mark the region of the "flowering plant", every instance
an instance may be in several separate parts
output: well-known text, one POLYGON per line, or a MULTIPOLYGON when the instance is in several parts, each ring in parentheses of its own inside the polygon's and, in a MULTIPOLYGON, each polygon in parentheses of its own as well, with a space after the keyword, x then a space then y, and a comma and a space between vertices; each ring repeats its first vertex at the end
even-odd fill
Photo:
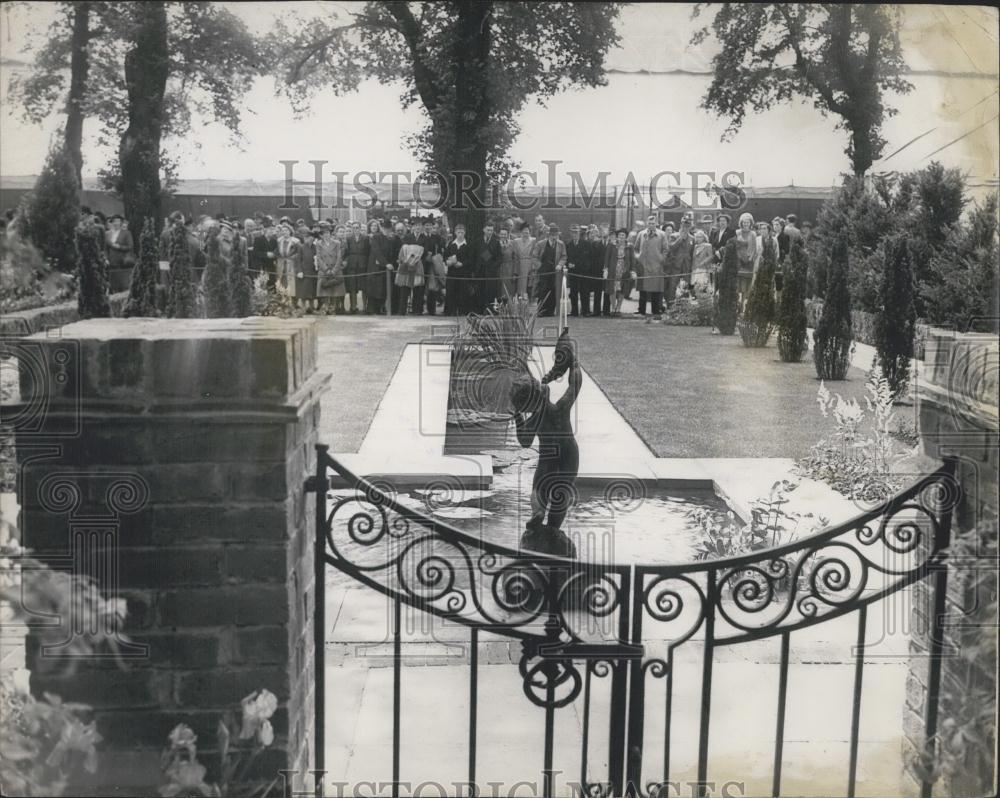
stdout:
MULTIPOLYGON (((0 674, 0 784, 4 794, 50 796, 63 794, 74 775, 82 769, 93 774, 98 765, 96 746, 102 739, 94 722, 85 723, 82 718, 91 710, 87 705, 64 702, 56 695, 44 693, 42 699, 37 699, 29 693, 29 672, 23 668, 10 668, 0 674)), ((67 668, 71 669, 76 656, 85 656, 106 646, 115 651, 118 639, 108 630, 115 630, 125 613, 124 600, 104 600, 94 582, 88 578, 53 571, 40 562, 25 556, 18 542, 16 529, 0 517, 0 633, 27 627, 40 616, 68 619, 84 617, 98 621, 86 633, 73 635, 71 644, 66 645, 65 625, 36 625, 34 630, 42 646, 62 645, 67 668)), ((54 658, 39 658, 37 668, 53 662, 54 658)))
POLYGON ((237 724, 234 712, 227 712, 219 722, 216 735, 219 752, 219 783, 206 782, 207 769, 197 758, 197 736, 187 724, 177 724, 168 737, 168 746, 161 757, 161 765, 167 780, 158 792, 165 798, 265 798, 277 784, 277 777, 268 783, 254 784, 248 780, 252 764, 263 751, 274 742, 274 733, 271 718, 279 705, 276 696, 265 688, 242 699, 240 707, 241 718, 237 724))
POLYGON ((827 483, 836 490, 851 499, 878 502, 887 498, 900 487, 900 480, 892 474, 892 431, 894 418, 892 393, 888 382, 877 365, 870 372, 866 385, 865 408, 855 399, 846 400, 839 394, 831 394, 822 381, 816 398, 824 418, 833 418, 835 425, 834 432, 813 446, 808 456, 796 463, 798 473, 827 483), (870 417, 870 433, 862 432, 867 417, 870 417))
MULTIPOLYGON (((695 558, 699 560, 723 559, 779 546, 801 536, 800 525, 804 519, 812 519, 804 533, 810 534, 828 525, 828 519, 822 516, 814 517, 812 513, 801 513, 789 511, 786 506, 789 502, 787 495, 798 487, 799 483, 788 480, 779 480, 773 484, 767 496, 756 499, 751 505, 749 522, 741 525, 732 511, 722 512, 701 507, 689 512, 688 516, 703 535, 695 550, 695 558)), ((749 578, 756 580, 762 578, 756 571, 748 571, 749 578)), ((780 580, 778 586, 784 588, 788 587, 786 580, 780 580)), ((808 574, 802 573, 799 578, 807 578, 808 574)))

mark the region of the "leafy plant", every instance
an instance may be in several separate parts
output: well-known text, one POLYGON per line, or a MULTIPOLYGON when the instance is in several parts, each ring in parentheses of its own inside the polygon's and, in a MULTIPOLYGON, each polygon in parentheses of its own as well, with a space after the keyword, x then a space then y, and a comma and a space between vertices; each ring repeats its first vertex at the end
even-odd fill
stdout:
POLYGON ((529 372, 529 365, 534 353, 534 326, 538 311, 531 309, 530 301, 520 298, 510 298, 508 302, 483 315, 469 314, 464 325, 452 339, 453 372, 468 383, 469 407, 463 409, 502 415, 509 414, 509 391, 511 383, 518 376, 529 372))
POLYGON ((21 235, 28 240, 60 271, 72 272, 77 264, 77 253, 74 243, 74 232, 80 220, 80 204, 76 171, 72 160, 63 147, 55 146, 50 150, 45 163, 32 191, 22 201, 16 225, 21 235))
POLYGON ((5 794, 28 796, 56 796, 64 793, 73 775, 82 771, 95 774, 98 765, 96 746, 102 739, 93 722, 84 723, 80 717, 91 710, 84 704, 62 703, 58 696, 46 693, 41 701, 26 693, 14 693, 5 700, 3 710, 4 719, 0 723, 0 778, 5 794))
POLYGON ((817 373, 821 380, 842 380, 846 377, 854 347, 853 342, 851 307, 847 284, 847 246, 841 240, 835 247, 828 276, 828 284, 822 314, 814 331, 814 361, 817 373))
MULTIPOLYGON (((774 483, 766 496, 760 497, 751 503, 749 523, 740 524, 732 511, 723 512, 700 507, 688 512, 690 520, 702 536, 695 548, 695 560, 722 559, 764 550, 785 544, 805 534, 810 534, 828 525, 828 518, 815 517, 810 513, 789 512, 787 508, 788 495, 800 485, 797 481, 779 480, 774 483), (804 530, 800 528, 804 519, 812 519, 804 530)), ((756 580, 763 578, 756 571, 746 571, 749 577, 756 580)), ((780 580, 778 587, 789 588, 788 581, 780 580)), ((808 577, 804 572, 799 579, 808 577)))
MULTIPOLYGON (((104 600, 92 578, 55 571, 25 555, 18 543, 16 530, 0 516, 0 604, 6 607, 5 627, 31 626, 41 646, 61 646, 67 671, 71 672, 76 661, 103 649, 117 650, 118 637, 107 632, 119 628, 126 611, 124 599, 104 600), (65 624, 36 623, 39 617, 66 619, 88 618, 83 633, 68 635, 65 624)), ((97 772, 96 745, 102 741, 94 723, 82 720, 91 709, 83 704, 63 703, 58 696, 46 693, 38 700, 28 692, 27 670, 0 673, 0 780, 5 794, 33 796, 61 795, 80 771, 97 772)), ((53 667, 54 657, 39 657, 35 668, 53 667)))
POLYGON ((274 732, 270 720, 277 708, 277 698, 266 689, 248 695, 240 702, 241 719, 237 724, 234 712, 229 712, 219 721, 216 738, 219 751, 219 783, 206 783, 207 768, 197 759, 197 737, 189 726, 179 723, 168 736, 168 745, 161 758, 161 766, 167 781, 159 788, 159 794, 165 798, 263 798, 273 790, 278 781, 277 777, 268 783, 255 784, 249 780, 252 766, 261 753, 274 742, 274 732))
POLYGON ((999 555, 997 519, 990 519, 954 539, 949 551, 950 567, 954 575, 963 579, 966 597, 961 623, 952 626, 948 634, 956 639, 958 658, 947 658, 947 670, 955 677, 943 679, 940 701, 939 724, 933 754, 921 751, 909 765, 919 778, 933 783, 943 776, 949 794, 955 798, 991 794, 996 760, 997 642, 998 588, 996 564, 999 555))
POLYGON ((795 238, 792 242, 790 251, 783 274, 783 285, 777 315, 777 344, 781 361, 795 363, 800 361, 807 348, 807 323, 805 303, 806 285, 806 278, 808 267, 804 243, 801 238, 795 238))
POLYGON ((867 379, 865 404, 870 415, 870 434, 864 434, 866 411, 855 399, 846 400, 839 394, 832 394, 821 381, 817 400, 823 418, 833 418, 835 431, 814 445, 806 457, 797 462, 796 469, 800 475, 826 482, 835 490, 850 499, 867 502, 880 502, 888 498, 901 486, 901 482, 892 472, 892 431, 894 418, 892 394, 888 382, 876 365, 867 379))
POLYGON ((273 289, 268 286, 268 277, 267 273, 261 273, 253 282, 250 300, 251 304, 252 314, 258 316, 273 316, 283 318, 292 318, 304 315, 304 311, 296 306, 287 290, 279 282, 273 289))
POLYGON ((685 297, 679 298, 668 306, 663 315, 663 324, 678 326, 713 326, 715 313, 714 300, 711 294, 700 290, 692 297, 685 297))
POLYGON ((35 246, 11 230, 6 236, 0 235, 0 313, 9 313, 68 301, 76 296, 76 285, 74 276, 54 271, 35 246))

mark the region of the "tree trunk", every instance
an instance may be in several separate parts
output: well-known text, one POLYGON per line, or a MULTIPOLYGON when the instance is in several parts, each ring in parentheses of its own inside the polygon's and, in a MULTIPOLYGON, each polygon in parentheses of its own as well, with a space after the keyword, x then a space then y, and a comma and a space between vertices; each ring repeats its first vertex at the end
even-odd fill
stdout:
POLYGON ((454 170, 448 177, 452 211, 452 224, 462 223, 466 225, 469 242, 478 242, 488 213, 483 207, 490 195, 489 178, 487 174, 487 162, 488 154, 485 131, 490 119, 489 72, 492 41, 491 21, 492 3, 468 0, 459 3, 453 56, 455 65, 454 170), (456 171, 470 173, 476 177, 477 183, 474 193, 479 202, 475 203, 468 198, 463 199, 463 208, 455 207, 462 178, 456 171))
POLYGON ((853 172, 856 177, 863 177, 871 166, 874 160, 873 135, 871 123, 857 116, 848 119, 848 129, 851 134, 851 139, 849 153, 851 159, 853 172))
POLYGON ((71 77, 66 109, 67 116, 64 134, 64 146, 74 164, 78 184, 82 189, 82 136, 84 113, 82 105, 85 97, 89 72, 90 10, 90 2, 75 2, 74 6, 73 27, 71 46, 71 77))
POLYGON ((169 72, 166 6, 164 2, 145 2, 134 6, 130 9, 136 16, 135 37, 125 57, 125 78, 128 95, 128 126, 121 138, 119 152, 122 181, 122 194, 126 217, 132 231, 141 231, 146 218, 152 218, 157 232, 161 229, 160 145, 163 125, 165 89, 169 72))

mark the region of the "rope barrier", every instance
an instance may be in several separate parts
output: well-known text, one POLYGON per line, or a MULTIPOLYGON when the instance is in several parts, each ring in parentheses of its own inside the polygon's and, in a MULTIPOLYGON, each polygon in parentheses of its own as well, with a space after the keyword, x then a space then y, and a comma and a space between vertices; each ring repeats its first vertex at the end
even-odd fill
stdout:
MULTIPOLYGON (((602 282, 613 278, 581 274, 575 274, 567 270, 557 270, 549 272, 531 272, 528 276, 541 274, 552 275, 559 275, 565 271, 567 278, 572 278, 602 282)), ((458 281, 481 281, 485 282, 503 279, 516 279, 520 276, 516 274, 504 278, 499 275, 487 277, 471 276, 463 276, 451 274, 446 274, 447 279, 458 281)), ((399 270, 395 268, 391 270, 386 269, 375 271, 357 273, 353 272, 341 272, 341 277, 364 277, 380 275, 384 272, 394 274, 399 270)), ((272 271, 248 268, 245 270, 250 273, 282 276, 278 270, 272 271)), ((652 275, 649 277, 662 277, 666 278, 679 277, 691 277, 694 272, 688 272, 679 274, 667 273, 660 275, 652 275)), ((637 280, 645 279, 643 275, 637 273, 637 280)), ((305 277, 316 277, 319 275, 310 273, 305 277)))

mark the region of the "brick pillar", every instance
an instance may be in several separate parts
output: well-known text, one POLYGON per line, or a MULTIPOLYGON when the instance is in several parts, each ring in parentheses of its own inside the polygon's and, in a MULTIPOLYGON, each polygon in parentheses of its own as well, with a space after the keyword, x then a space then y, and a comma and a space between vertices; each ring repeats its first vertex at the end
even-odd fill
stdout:
POLYGON ((92 705, 103 742, 100 768, 94 778, 69 793, 155 794, 160 781, 159 755, 173 726, 183 722, 193 727, 210 782, 217 777, 216 730, 221 714, 253 691, 266 688, 278 696, 274 745, 261 759, 254 778, 271 780, 283 769, 305 771, 311 764, 313 682, 313 504, 303 493, 303 480, 313 471, 320 396, 329 377, 316 371, 317 340, 312 322, 272 320, 101 320, 73 323, 53 334, 37 334, 19 343, 22 402, 36 410, 20 413, 17 440, 23 542, 56 567, 93 573, 107 593, 127 600, 125 670, 104 659, 76 661, 73 675, 63 676, 43 667, 70 649, 32 652, 32 691, 45 690, 92 705))
MULTIPOLYGON (((964 711, 952 697, 983 690, 996 704, 996 665, 960 656, 963 651, 980 642, 982 634, 996 635, 995 616, 989 628, 980 617, 984 600, 982 574, 991 575, 993 596, 996 591, 997 562, 974 545, 985 525, 996 524, 998 509, 997 475, 1000 434, 998 423, 998 376, 1000 372, 1000 347, 994 334, 961 334, 932 328, 929 332, 916 398, 922 452, 932 457, 956 456, 957 460, 958 501, 954 508, 951 539, 965 553, 953 557, 948 564, 938 729, 949 717, 961 721, 964 711)), ((933 610, 933 580, 924 580, 914 585, 911 625, 911 656, 904 721, 906 760, 911 760, 923 748, 929 667, 928 651, 933 610)), ((935 786, 934 795, 986 795, 993 789, 979 774, 963 769, 961 784, 942 779, 935 786)))

